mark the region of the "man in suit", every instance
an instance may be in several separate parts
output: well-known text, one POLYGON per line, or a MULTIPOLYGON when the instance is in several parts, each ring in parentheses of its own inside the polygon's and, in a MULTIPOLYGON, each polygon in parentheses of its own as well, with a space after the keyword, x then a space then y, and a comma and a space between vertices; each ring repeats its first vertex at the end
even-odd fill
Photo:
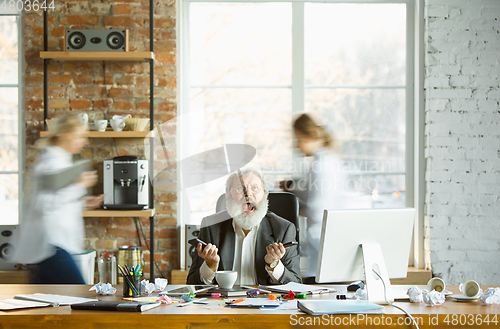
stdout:
POLYGON ((267 284, 285 284, 289 282, 301 282, 300 269, 300 259, 296 245, 285 248, 282 243, 295 241, 296 231, 294 224, 268 211, 268 192, 261 173, 255 170, 249 169, 232 173, 226 183, 226 210, 207 217, 202 220, 199 239, 207 243, 204 248, 200 242, 197 247, 197 256, 194 260, 187 279, 187 284, 210 284, 215 283, 215 271, 234 270, 238 272, 238 278, 236 284, 246 285, 267 284))

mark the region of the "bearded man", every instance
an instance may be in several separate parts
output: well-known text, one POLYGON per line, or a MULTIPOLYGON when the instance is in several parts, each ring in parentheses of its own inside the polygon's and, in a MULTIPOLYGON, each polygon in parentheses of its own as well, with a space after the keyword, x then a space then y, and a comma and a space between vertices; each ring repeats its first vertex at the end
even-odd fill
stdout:
POLYGON ((197 255, 194 260, 187 279, 187 284, 215 284, 215 271, 232 270, 239 272, 236 284, 245 285, 270 284, 285 284, 289 282, 301 282, 300 269, 300 259, 296 244, 285 249, 283 243, 295 241, 296 231, 294 224, 268 211, 268 192, 261 173, 255 170, 249 169, 231 173, 226 183, 226 210, 207 217, 202 220, 199 239, 207 243, 204 248, 200 242, 197 247, 197 255))

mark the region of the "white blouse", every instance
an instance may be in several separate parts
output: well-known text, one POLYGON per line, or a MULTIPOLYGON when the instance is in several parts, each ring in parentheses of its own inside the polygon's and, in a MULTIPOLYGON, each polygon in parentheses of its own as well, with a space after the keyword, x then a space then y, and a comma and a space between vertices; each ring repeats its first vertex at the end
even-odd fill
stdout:
POLYGON ((71 184, 57 190, 51 190, 43 188, 41 182, 43 176, 73 165, 72 154, 57 146, 45 147, 34 168, 30 191, 28 191, 25 206, 25 213, 21 219, 18 234, 18 238, 14 240, 14 251, 12 260, 21 263, 37 263, 55 255, 55 246, 65 250, 71 254, 82 253, 85 234, 82 214, 83 204, 81 199, 88 192, 82 184, 71 184))

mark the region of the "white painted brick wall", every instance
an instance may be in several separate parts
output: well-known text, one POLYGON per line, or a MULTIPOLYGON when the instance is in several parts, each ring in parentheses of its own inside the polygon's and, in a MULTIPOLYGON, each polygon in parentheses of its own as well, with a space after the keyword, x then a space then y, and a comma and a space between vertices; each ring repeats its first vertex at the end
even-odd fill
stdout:
POLYGON ((426 26, 425 30, 426 50, 425 61, 425 126, 426 186, 426 226, 425 247, 429 248, 430 262, 434 275, 442 277, 448 284, 458 284, 471 278, 485 285, 500 285, 500 0, 425 0, 426 26))

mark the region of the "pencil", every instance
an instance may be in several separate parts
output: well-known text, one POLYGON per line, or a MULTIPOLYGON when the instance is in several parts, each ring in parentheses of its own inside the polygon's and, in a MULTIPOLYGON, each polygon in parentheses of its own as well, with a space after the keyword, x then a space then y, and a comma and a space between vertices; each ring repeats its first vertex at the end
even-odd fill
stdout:
POLYGON ((133 294, 138 294, 138 292, 136 288, 132 282, 129 278, 128 276, 124 271, 119 265, 117 265, 120 271, 124 277, 124 278, 127 282, 127 283, 132 291, 133 291, 133 294))

